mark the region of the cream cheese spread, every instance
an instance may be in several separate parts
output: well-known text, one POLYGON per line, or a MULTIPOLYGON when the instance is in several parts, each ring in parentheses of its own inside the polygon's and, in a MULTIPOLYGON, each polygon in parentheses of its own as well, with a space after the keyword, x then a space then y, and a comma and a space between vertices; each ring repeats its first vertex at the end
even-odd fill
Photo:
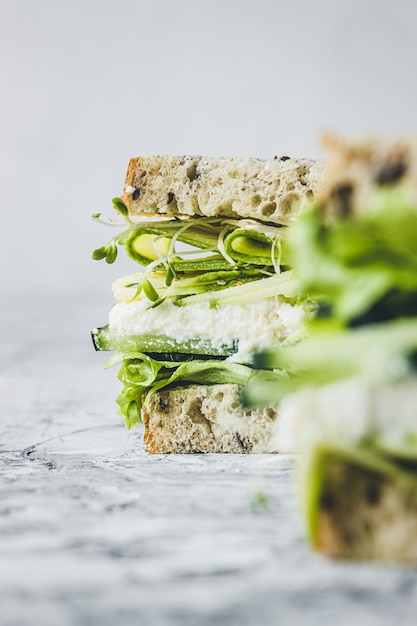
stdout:
POLYGON ((402 442, 409 433, 416 434, 417 416, 417 377, 409 377, 382 385, 371 385, 358 378, 347 379, 316 388, 308 387, 284 398, 280 406, 280 423, 278 436, 281 452, 304 452, 321 445, 332 446, 356 444, 368 436, 376 436, 392 446, 402 442))

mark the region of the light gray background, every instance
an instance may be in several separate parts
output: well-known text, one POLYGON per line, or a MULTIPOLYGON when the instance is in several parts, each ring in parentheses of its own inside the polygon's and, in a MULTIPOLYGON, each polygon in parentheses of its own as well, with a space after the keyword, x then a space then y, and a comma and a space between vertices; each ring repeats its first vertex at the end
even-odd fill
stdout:
POLYGON ((315 157, 320 155, 319 138, 322 129, 362 132, 415 132, 416 124, 417 1, 351 0, 344 2, 325 0, 113 0, 0 0, 0 57, 2 96, 0 100, 1 251, 0 278, 3 294, 19 292, 91 294, 111 300, 110 285, 113 279, 133 268, 124 258, 111 267, 90 260, 91 250, 105 242, 109 232, 90 221, 91 213, 112 214, 110 198, 121 193, 128 160, 133 155, 159 153, 190 153, 269 156, 284 154, 315 157))

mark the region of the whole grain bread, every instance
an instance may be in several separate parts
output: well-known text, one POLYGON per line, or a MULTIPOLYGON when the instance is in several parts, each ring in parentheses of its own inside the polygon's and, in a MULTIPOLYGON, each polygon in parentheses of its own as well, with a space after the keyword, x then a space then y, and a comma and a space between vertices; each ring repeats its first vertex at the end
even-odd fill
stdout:
POLYGON ((235 384, 226 384, 204 385, 193 384, 159 392, 152 395, 148 406, 143 408, 143 418, 145 429, 144 437, 148 453, 158 454, 177 453, 227 452, 232 453, 268 453, 277 452, 274 435, 276 430, 278 413, 275 408, 247 410, 240 404, 240 387, 235 384))
POLYGON ((256 158, 210 158, 199 156, 151 156, 131 158, 127 172, 123 198, 131 216, 155 214, 214 217, 218 216, 251 218, 278 224, 287 224, 303 204, 314 199, 320 188, 322 167, 319 161, 284 157, 269 160, 256 158))
POLYGON ((319 506, 314 544, 315 549, 329 556, 353 560, 375 560, 389 562, 408 562, 417 563, 417 492, 416 488, 383 476, 377 473, 351 463, 336 461, 327 466, 319 506))
POLYGON ((307 386, 291 396, 284 398, 280 405, 280 449, 299 453, 300 490, 304 504, 312 545, 316 550, 332 557, 354 560, 361 559, 398 562, 417 561, 417 463, 413 438, 417 425, 417 379, 413 374, 393 381, 376 384, 357 377, 334 382, 319 387, 307 386))
POLYGON ((369 209, 369 202, 376 189, 388 189, 400 184, 406 200, 417 206, 417 136, 392 138, 371 136, 349 137, 327 133, 322 138, 325 154, 323 173, 323 181, 316 197, 330 217, 337 215, 358 214, 369 209))

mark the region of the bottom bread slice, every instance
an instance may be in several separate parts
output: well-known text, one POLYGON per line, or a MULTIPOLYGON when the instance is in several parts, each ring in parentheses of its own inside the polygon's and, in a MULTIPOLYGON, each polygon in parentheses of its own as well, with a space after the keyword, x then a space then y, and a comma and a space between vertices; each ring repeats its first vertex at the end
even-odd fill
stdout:
POLYGON ((313 529, 315 549, 330 556, 348 559, 366 559, 390 562, 417 562, 417 490, 411 486, 389 478, 350 463, 334 462, 327 469, 322 488, 317 519, 317 528, 313 529))
POLYGON ((145 440, 147 452, 155 454, 176 453, 226 452, 231 453, 266 453, 277 452, 275 441, 277 422, 277 408, 268 408, 247 410, 240 402, 241 387, 235 384, 195 385, 176 388, 155 393, 151 396, 148 406, 143 408, 143 420, 145 428, 145 440))

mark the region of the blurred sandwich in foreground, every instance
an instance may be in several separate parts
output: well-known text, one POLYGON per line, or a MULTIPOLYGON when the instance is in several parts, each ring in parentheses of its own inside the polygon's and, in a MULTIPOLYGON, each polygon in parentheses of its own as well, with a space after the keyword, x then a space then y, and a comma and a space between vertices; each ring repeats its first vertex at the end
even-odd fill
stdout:
POLYGON ((300 479, 304 510, 311 543, 316 550, 335 557, 417 563, 417 138, 388 140, 376 138, 350 139, 327 135, 324 142, 328 153, 324 171, 323 193, 314 207, 310 207, 289 230, 284 252, 294 269, 298 292, 314 299, 318 306, 314 319, 309 323, 308 337, 296 345, 280 347, 261 352, 255 359, 256 367, 276 369, 290 373, 288 378, 277 383, 250 381, 244 394, 248 401, 257 404, 281 402, 282 414, 280 437, 282 449, 300 451, 300 479))

